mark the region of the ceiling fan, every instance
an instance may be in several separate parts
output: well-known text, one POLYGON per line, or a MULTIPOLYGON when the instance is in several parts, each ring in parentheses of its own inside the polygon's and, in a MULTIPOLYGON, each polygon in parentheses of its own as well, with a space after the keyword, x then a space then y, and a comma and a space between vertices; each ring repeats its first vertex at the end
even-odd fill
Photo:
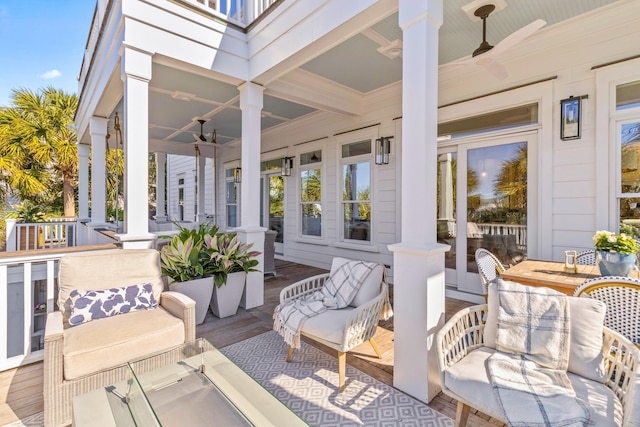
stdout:
POLYGON ((492 12, 496 9, 495 5, 490 3, 480 6, 475 10, 474 15, 482 20, 483 28, 483 38, 481 43, 478 48, 474 50, 471 57, 467 57, 445 64, 442 68, 455 67, 463 65, 477 65, 485 67, 489 72, 499 79, 503 79, 507 77, 506 69, 496 61, 495 57, 516 45, 534 33, 545 25, 546 21, 538 19, 510 34, 493 47, 486 39, 486 33, 487 19, 492 12))

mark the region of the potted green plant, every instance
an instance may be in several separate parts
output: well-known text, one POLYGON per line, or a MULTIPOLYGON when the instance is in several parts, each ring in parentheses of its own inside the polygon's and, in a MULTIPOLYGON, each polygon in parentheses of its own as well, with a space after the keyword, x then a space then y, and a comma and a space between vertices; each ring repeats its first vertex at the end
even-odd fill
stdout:
POLYGON ((221 233, 214 236, 206 236, 204 245, 212 262, 210 271, 213 275, 215 285, 210 305, 213 313, 220 318, 231 316, 237 312, 242 296, 247 273, 253 271, 258 271, 254 268, 258 265, 257 257, 261 252, 251 251, 252 244, 242 244, 234 233, 221 233))
POLYGON ((632 237, 624 233, 617 235, 611 231, 601 230, 596 233, 593 237, 596 251, 596 261, 602 276, 628 276, 636 265, 637 261, 637 253, 640 249, 636 240, 632 237))
POLYGON ((200 324, 204 322, 213 291, 213 282, 212 275, 213 263, 204 245, 205 240, 216 234, 218 230, 216 225, 202 224, 196 229, 190 229, 178 226, 178 233, 172 236, 162 236, 171 238, 169 244, 161 248, 160 255, 162 274, 168 277, 171 281, 169 285, 170 290, 182 293, 193 299, 196 303, 196 323, 200 324))

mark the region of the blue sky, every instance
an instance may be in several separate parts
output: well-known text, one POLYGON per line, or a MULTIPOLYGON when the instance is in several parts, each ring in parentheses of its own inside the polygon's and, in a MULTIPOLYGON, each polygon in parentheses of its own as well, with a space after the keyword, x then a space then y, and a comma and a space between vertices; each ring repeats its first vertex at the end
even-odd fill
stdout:
POLYGON ((11 106, 10 96, 13 89, 25 88, 36 91, 40 88, 51 86, 73 94, 78 92, 77 80, 96 2, 92 0, 0 0, 0 76, 0 106, 11 106))

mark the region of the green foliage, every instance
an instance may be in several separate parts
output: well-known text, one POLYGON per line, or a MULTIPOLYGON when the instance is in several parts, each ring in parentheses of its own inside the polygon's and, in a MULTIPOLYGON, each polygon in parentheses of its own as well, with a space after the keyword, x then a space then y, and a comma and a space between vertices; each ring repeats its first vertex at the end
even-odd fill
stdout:
POLYGON ((15 218, 20 220, 24 223, 29 223, 46 222, 46 214, 41 210, 41 206, 36 204, 29 201, 25 201, 20 204, 16 205, 12 205, 13 211, 9 213, 9 217, 15 218))
POLYGON ((602 230, 597 232, 593 237, 596 250, 600 251, 615 252, 622 254, 634 254, 638 252, 639 248, 637 242, 630 236, 624 233, 616 236, 613 232, 602 230))
POLYGON ((237 235, 230 233, 222 233, 212 236, 206 236, 204 244, 205 250, 209 255, 212 262, 211 267, 208 271, 214 275, 214 281, 217 287, 225 286, 228 274, 236 272, 246 272, 257 271, 253 268, 258 265, 258 261, 254 258, 261 253, 254 251, 250 251, 252 244, 245 245, 239 241, 237 235))
POLYGON ((206 224, 202 224, 196 229, 190 229, 182 227, 178 225, 179 233, 172 236, 161 236, 164 238, 171 238, 171 242, 167 245, 161 248, 160 255, 162 274, 168 276, 175 282, 182 282, 200 278, 211 273, 212 268, 212 261, 207 249, 204 247, 205 239, 214 235, 218 232, 218 226, 206 224))

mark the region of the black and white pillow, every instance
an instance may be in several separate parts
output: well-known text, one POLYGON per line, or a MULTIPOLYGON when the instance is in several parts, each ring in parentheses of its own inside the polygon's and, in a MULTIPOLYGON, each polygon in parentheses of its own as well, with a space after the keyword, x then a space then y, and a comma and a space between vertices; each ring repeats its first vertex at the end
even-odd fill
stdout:
POLYGON ((69 320, 70 325, 79 325, 90 321, 126 313, 139 310, 152 309, 157 307, 157 302, 154 296, 152 285, 148 283, 110 289, 83 291, 74 290, 70 293, 71 307, 71 314, 69 320))

